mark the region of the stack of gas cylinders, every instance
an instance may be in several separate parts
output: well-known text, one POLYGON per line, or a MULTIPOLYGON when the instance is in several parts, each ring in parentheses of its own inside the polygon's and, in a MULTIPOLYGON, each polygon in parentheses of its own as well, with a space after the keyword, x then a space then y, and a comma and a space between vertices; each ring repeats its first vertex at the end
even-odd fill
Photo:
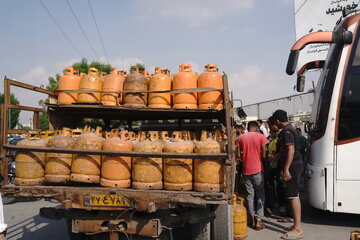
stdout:
POLYGON ((131 131, 114 129, 109 132, 104 131, 99 127, 92 129, 87 126, 83 129, 73 129, 65 128, 55 131, 46 131, 39 133, 31 132, 26 139, 19 142, 17 146, 57 149, 67 149, 88 150, 83 153, 71 154, 72 153, 34 152, 30 150, 18 150, 15 158, 16 164, 16 172, 15 185, 39 185, 45 183, 65 184, 70 181, 79 183, 98 184, 105 187, 144 189, 164 189, 168 190, 217 192, 224 191, 224 174, 223 161, 219 159, 203 159, 161 158, 141 154, 137 157, 121 156, 115 154, 107 155, 93 155, 94 151, 128 151, 150 153, 220 153, 225 151, 227 138, 223 130, 194 132, 186 131, 140 131, 136 133, 131 131))
POLYGON ((110 74, 102 73, 95 68, 89 68, 88 74, 81 74, 76 70, 71 67, 66 68, 59 81, 58 104, 100 104, 110 106, 119 106, 143 108, 147 107, 152 108, 159 108, 218 109, 223 109, 223 98, 222 91, 206 91, 198 92, 180 91, 185 89, 210 88, 223 89, 222 77, 218 72, 217 65, 213 64, 206 65, 203 73, 199 75, 192 71, 192 64, 183 64, 179 66, 179 72, 171 76, 169 70, 156 67, 153 75, 146 71, 135 66, 133 66, 128 74, 124 71, 118 71, 117 68, 112 68, 110 74), (171 90, 175 90, 172 95, 171 90))

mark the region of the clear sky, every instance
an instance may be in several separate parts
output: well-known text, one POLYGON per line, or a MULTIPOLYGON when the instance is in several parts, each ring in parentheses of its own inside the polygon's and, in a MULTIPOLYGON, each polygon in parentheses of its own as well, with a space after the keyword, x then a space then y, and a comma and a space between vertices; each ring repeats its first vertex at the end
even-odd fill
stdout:
MULTIPOLYGON (((219 70, 228 73, 231 88, 235 98, 240 98, 244 104, 248 104, 294 94, 295 77, 290 77, 285 74, 286 61, 291 47, 295 40, 293 4, 293 0, 222 0, 184 0, 180 1, 164 0, 90 0, 108 57, 108 61, 119 68, 127 70, 131 64, 138 62, 144 63, 148 71, 153 72, 156 66, 168 68, 175 74, 179 65, 183 63, 192 63, 195 71, 202 73, 204 65, 211 63, 218 64, 219 70)), ((47 84, 47 76, 62 72, 62 69, 85 56, 89 61, 98 59, 91 49, 74 18, 66 0, 41 0, 79 51, 81 56, 77 53, 51 19, 38 0, 3 0, 0 9, 1 42, 0 47, 0 73, 14 79, 38 86, 47 84)), ((68 0, 101 61, 107 61, 99 39, 87 0, 68 0)), ((21 104, 35 106, 42 95, 29 94, 13 89, 21 104)), ((22 117, 21 121, 25 124, 28 118, 22 117)), ((306 90, 311 87, 308 83, 306 90)))

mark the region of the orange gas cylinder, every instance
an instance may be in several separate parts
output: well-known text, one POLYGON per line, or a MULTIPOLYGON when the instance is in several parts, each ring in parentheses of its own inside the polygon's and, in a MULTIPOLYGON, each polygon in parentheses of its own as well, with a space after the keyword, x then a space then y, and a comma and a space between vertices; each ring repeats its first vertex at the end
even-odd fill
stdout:
MULTIPOLYGON (((133 157, 132 162, 132 187, 136 189, 163 189, 163 179, 162 168, 163 170, 162 162, 162 158, 144 157, 133 157)), ((149 131, 147 139, 138 142, 134 147, 134 151, 139 152, 162 152, 162 144, 159 140, 158 132, 154 131, 149 131)))
POLYGON ((111 92, 118 91, 122 91, 125 78, 122 75, 118 74, 117 68, 113 67, 115 68, 112 68, 110 73, 106 78, 104 82, 103 89, 104 93, 103 91, 101 98, 101 103, 104 105, 110 105, 114 106, 120 104, 121 102, 121 94, 115 93, 106 93, 106 91, 111 92))
MULTIPOLYGON (((182 64, 179 68, 179 72, 173 76, 173 90, 180 89, 197 88, 197 78, 196 74, 192 72, 192 68, 191 64, 182 64)), ((197 92, 194 92, 190 93, 176 93, 173 98, 174 108, 197 108, 197 92)))
MULTIPOLYGON (((224 171, 223 167, 222 160, 210 159, 194 159, 194 188, 196 191, 217 192, 222 191, 224 187, 224 171)), ((195 142, 195 153, 219 153, 221 152, 219 143, 210 137, 209 138, 206 131, 202 131, 201 137, 200 141, 195 142)))
MULTIPOLYGON (((117 156, 103 156, 102 161, 101 174, 101 178, 100 185, 109 187, 113 187, 126 188, 130 187, 131 169, 131 157, 117 156)), ((103 146, 103 150, 118 151, 132 151, 133 145, 129 138, 128 131, 121 131, 120 138, 116 137, 110 138, 105 140, 103 146)))
MULTIPOLYGON (((15 158, 16 170, 15 185, 40 185, 44 180, 45 157, 45 153, 41 152, 34 152, 23 150, 18 150, 15 158)), ((46 147, 47 139, 29 140, 26 139, 18 142, 17 146, 28 147, 46 147)))
MULTIPOLYGON (((61 183, 65 183, 69 181, 70 177, 72 159, 74 154, 62 153, 46 153, 45 177, 45 182, 61 183)), ((75 140, 69 136, 56 136, 51 139, 47 142, 47 147, 52 148, 74 149, 73 148, 75 140)))
POLYGON ((103 81, 99 74, 98 70, 95 68, 89 68, 89 70, 88 74, 82 77, 80 83, 80 90, 87 91, 89 91, 89 93, 79 93, 77 101, 79 103, 98 103, 100 100, 101 96, 101 92, 91 92, 94 91, 102 91, 103 85, 103 81))
MULTIPOLYGON (((193 179, 193 159, 164 158, 164 188, 170 190, 178 190, 187 191, 192 189, 193 185, 192 181, 193 179)), ((193 153, 194 147, 193 142, 189 141, 189 137, 187 132, 185 130, 182 134, 183 139, 180 139, 180 132, 174 131, 171 141, 167 142, 164 149, 164 152, 179 153, 193 153)))
MULTIPOLYGON (((198 83, 198 87, 201 88, 214 88, 223 89, 223 86, 222 77, 218 72, 218 70, 217 65, 213 64, 209 64, 205 66, 205 71, 199 76, 198 83)), ((219 91, 211 91, 209 92, 199 92, 198 97, 199 95, 199 108, 204 109, 222 109, 223 107, 223 96, 221 92, 219 91)))
POLYGON ((60 91, 64 90, 79 90, 81 77, 76 74, 75 73, 74 75, 75 71, 72 67, 69 67, 64 70, 64 75, 60 77, 59 82, 58 91, 59 89, 58 100, 58 104, 71 104, 76 102, 77 101, 78 93, 65 93, 60 91))
MULTIPOLYGON (((148 91, 148 78, 142 74, 140 72, 138 67, 131 67, 131 73, 126 76, 124 84, 124 91, 148 91)), ((146 107, 147 105, 147 93, 125 93, 123 99, 124 106, 135 107, 146 107)))
MULTIPOLYGON (((70 180, 75 182, 96 183, 100 183, 101 155, 76 154, 74 154, 73 163, 72 161, 70 180)), ((98 133, 88 133, 83 135, 82 135, 77 138, 74 144, 74 149, 85 150, 102 150, 103 144, 103 138, 98 136, 98 133)))
MULTIPOLYGON (((171 79, 169 75, 165 74, 162 72, 160 67, 156 67, 155 70, 155 75, 152 76, 149 81, 149 91, 158 91, 171 90, 171 79)), ((150 108, 171 108, 171 94, 169 93, 149 93, 148 101, 149 107, 150 108)))
POLYGON ((247 238, 247 212, 245 207, 244 206, 244 199, 234 194, 233 213, 233 234, 234 240, 242 240, 247 238))

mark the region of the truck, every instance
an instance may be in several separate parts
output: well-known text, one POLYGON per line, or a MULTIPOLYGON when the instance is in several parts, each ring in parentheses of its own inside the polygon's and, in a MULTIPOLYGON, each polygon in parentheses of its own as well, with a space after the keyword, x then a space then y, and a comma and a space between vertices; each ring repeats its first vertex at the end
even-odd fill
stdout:
POLYGON ((310 157, 305 171, 308 185, 308 200, 311 205, 317 208, 334 212, 352 213, 360 214, 360 207, 359 203, 360 195, 360 162, 358 157, 360 142, 360 88, 358 82, 360 71, 359 59, 360 55, 360 17, 359 10, 345 8, 338 22, 333 31, 321 32, 315 32, 305 35, 296 42, 291 49, 286 70, 287 74, 291 75, 295 72, 300 51, 309 44, 318 43, 330 44, 330 48, 325 61, 321 60, 311 62, 303 66, 298 72, 297 90, 303 91, 305 77, 304 72, 311 69, 322 69, 316 89, 312 110, 311 119, 306 126, 306 132, 310 135, 311 143, 310 157))
MULTIPOLYGON (((40 216, 51 219, 66 219, 71 239, 129 239, 128 236, 132 236, 136 239, 183 239, 216 240, 233 239, 232 230, 232 205, 235 181, 236 164, 234 152, 233 129, 233 103, 229 93, 227 74, 222 74, 224 89, 190 89, 195 92, 203 92, 213 90, 222 91, 224 109, 169 109, 135 108, 120 106, 107 106, 96 104, 79 105, 75 104, 61 105, 57 103, 57 97, 58 91, 52 91, 4 77, 4 102, 1 106, 0 130, 1 168, 1 175, 5 178, 2 182, 2 191, 5 196, 18 197, 29 197, 55 199, 61 202, 61 207, 53 208, 40 208, 40 216), (84 153, 94 155, 127 156, 136 157, 169 157, 195 159, 221 159, 224 167, 224 191, 218 192, 175 191, 165 190, 142 190, 102 187, 98 185, 78 185, 70 183, 63 185, 46 184, 35 186, 19 186, 7 183, 7 167, 10 151, 30 151, 35 152, 50 152, 75 154, 84 153), (30 147, 16 146, 8 144, 8 134, 26 134, 27 130, 9 129, 9 109, 15 109, 34 112, 33 119, 33 130, 39 131, 39 113, 48 113, 50 129, 76 128, 84 118, 103 119, 105 123, 114 120, 127 120, 130 129, 133 121, 145 121, 149 123, 172 120, 172 130, 181 130, 186 129, 186 123, 196 124, 196 129, 207 129, 219 126, 226 130, 227 140, 226 152, 216 154, 194 153, 159 153, 137 152, 104 151, 95 151, 41 147, 30 147), (50 100, 45 109, 28 106, 10 104, 11 87, 17 87, 47 95, 50 100), (96 202, 89 200, 100 196, 117 199, 115 204, 110 205, 108 201, 96 202)), ((159 124, 145 124, 147 130, 159 130, 159 124)))

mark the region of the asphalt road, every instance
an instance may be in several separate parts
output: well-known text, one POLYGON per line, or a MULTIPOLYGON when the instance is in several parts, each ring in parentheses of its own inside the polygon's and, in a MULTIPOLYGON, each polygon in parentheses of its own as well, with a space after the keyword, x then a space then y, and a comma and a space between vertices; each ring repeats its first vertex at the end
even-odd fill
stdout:
MULTIPOLYGON (((19 239, 26 240, 70 240, 67 234, 66 224, 64 220, 59 221, 44 219, 38 215, 40 207, 59 206, 58 202, 50 202, 43 200, 37 200, 23 199, 9 205, 4 205, 6 223, 9 225, 8 230, 8 240, 15 240, 19 239)), ((303 225, 305 233, 303 240, 318 240, 322 239, 331 240, 349 239, 350 232, 357 229, 360 230, 360 215, 332 213, 319 210, 313 208, 303 201, 303 225)), ((248 228, 248 239, 253 240, 265 240, 280 239, 280 235, 284 232, 283 228, 291 224, 278 223, 276 217, 268 217, 265 222, 267 228, 259 232, 248 228)))

